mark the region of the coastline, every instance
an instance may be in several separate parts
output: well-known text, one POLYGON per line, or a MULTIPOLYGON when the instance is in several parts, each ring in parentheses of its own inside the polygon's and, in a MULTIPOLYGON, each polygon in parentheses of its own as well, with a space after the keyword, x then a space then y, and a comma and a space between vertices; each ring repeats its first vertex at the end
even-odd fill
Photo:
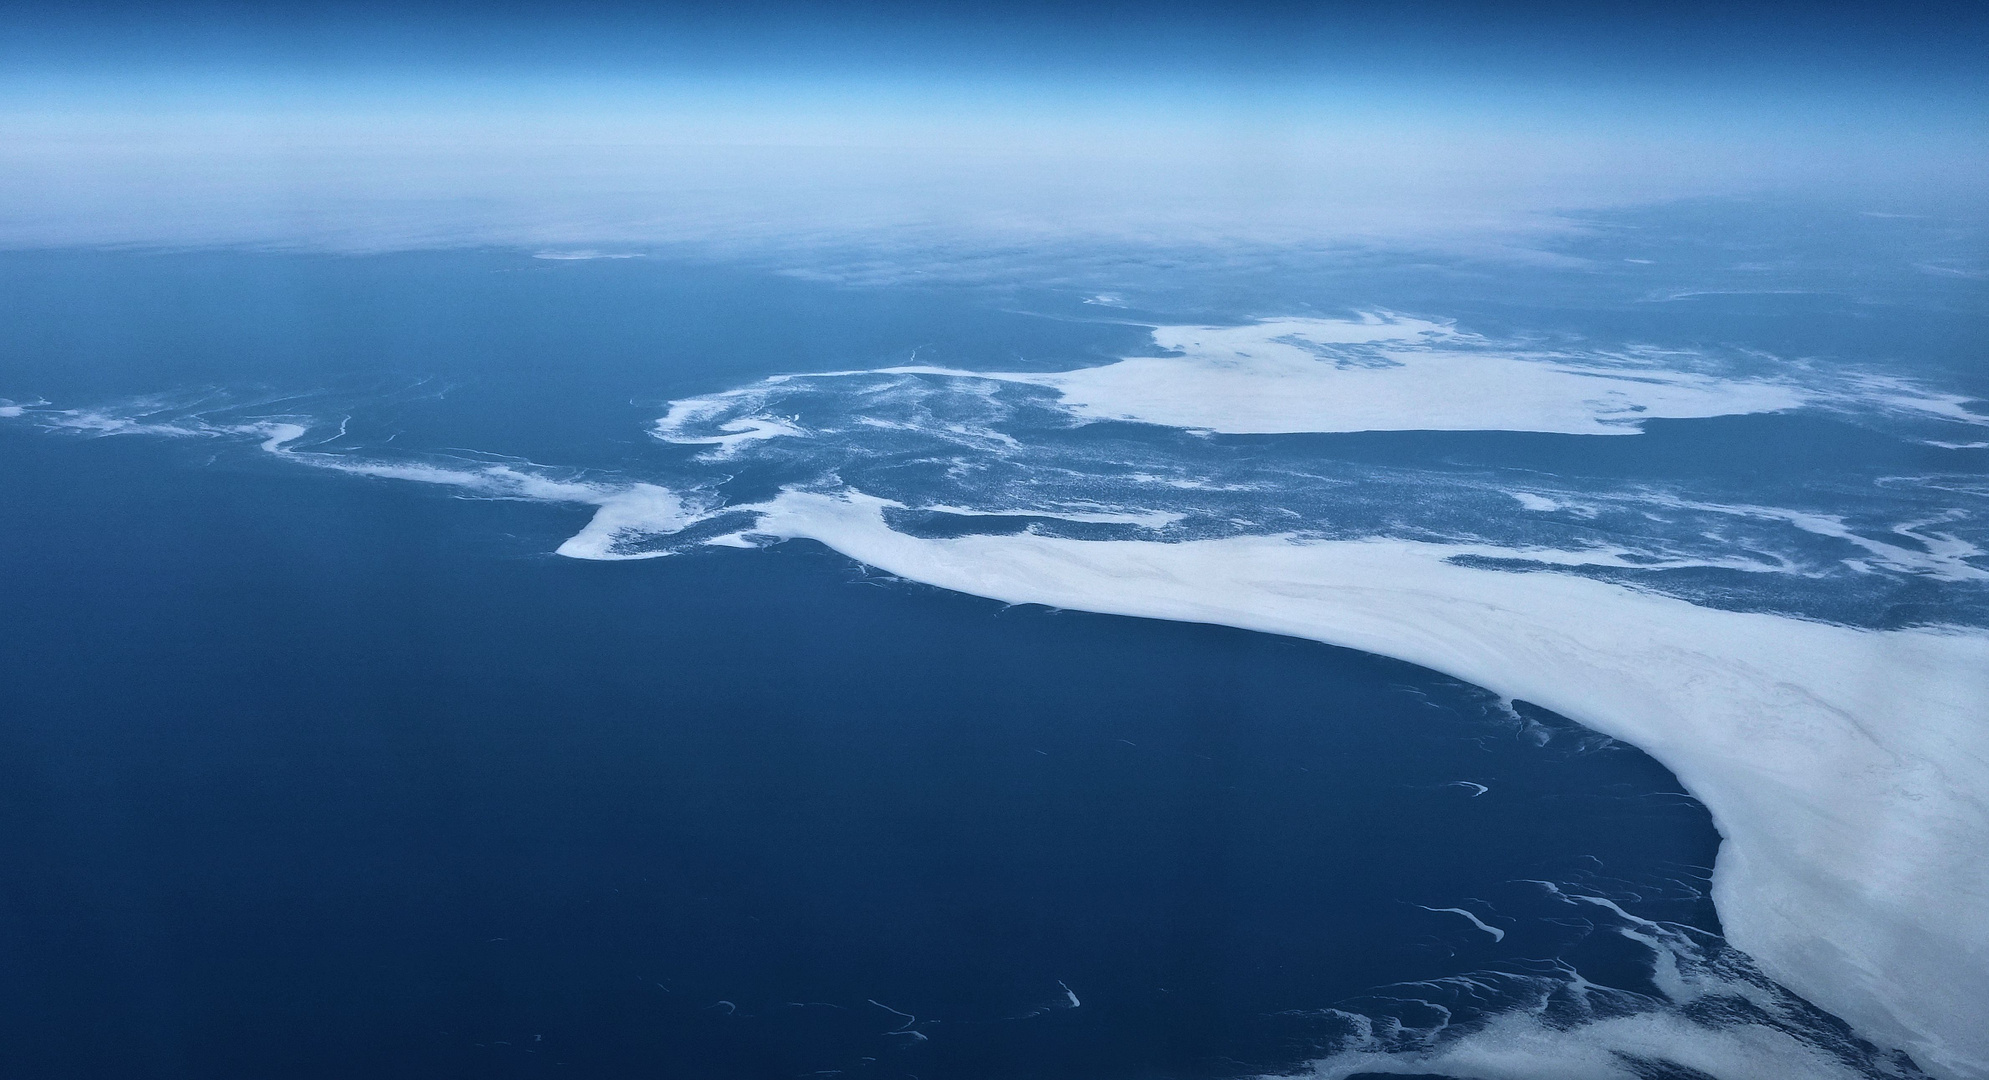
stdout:
POLYGON ((924 540, 889 530, 879 500, 789 493, 762 507, 761 533, 817 540, 864 564, 915 581, 1008 602, 1231 626, 1320 641, 1417 663, 1514 699, 1530 701, 1640 748, 1669 769, 1710 811, 1725 840, 1714 873, 1714 899, 1728 937, 1773 977, 1879 1042, 1899 1046, 1939 1077, 1989 1076, 1989 1038, 1982 1023, 1989 982, 1981 915, 1989 909, 1989 869, 1970 857, 1989 831, 1989 727, 1980 714, 1989 697, 1989 636, 1927 630, 1867 631, 1764 614, 1722 611, 1581 578, 1468 569, 1445 563, 1442 546, 1395 542, 1294 542, 1272 537, 1180 542, 1080 541, 1025 535, 924 540))

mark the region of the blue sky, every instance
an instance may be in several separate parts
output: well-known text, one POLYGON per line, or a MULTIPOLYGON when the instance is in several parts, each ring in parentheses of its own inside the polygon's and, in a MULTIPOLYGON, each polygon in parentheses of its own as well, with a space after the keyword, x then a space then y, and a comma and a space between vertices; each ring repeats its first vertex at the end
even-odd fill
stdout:
POLYGON ((1989 170, 1988 18, 1965 9, 1702 5, 1392 5, 938 4, 412 4, 12 5, 0 21, 0 134, 6 137, 0 243, 298 241, 374 235, 367 243, 520 242, 722 234, 749 218, 770 231, 939 225, 1219 236, 1338 227, 1361 229, 1508 227, 1560 209, 1722 193, 1799 190, 1858 199, 1950 199, 1989 170))

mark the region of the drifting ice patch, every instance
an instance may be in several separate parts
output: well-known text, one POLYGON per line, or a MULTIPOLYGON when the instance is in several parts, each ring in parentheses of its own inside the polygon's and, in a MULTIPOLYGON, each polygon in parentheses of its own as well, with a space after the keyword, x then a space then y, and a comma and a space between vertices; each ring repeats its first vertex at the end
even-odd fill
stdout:
POLYGON ((1417 905, 1423 910, 1435 913, 1447 913, 1456 914, 1466 919, 1476 928, 1490 935, 1494 942, 1503 942, 1505 935, 1505 930, 1487 924, 1476 914, 1464 908, 1456 907, 1435 908, 1422 905, 1417 905))
POLYGON ((1536 881, 1551 901, 1577 910, 1561 916, 1642 947, 1649 985, 1639 991, 1595 983, 1564 961, 1524 961, 1491 970, 1383 988, 1336 1008, 1285 1015, 1310 1027, 1325 1052, 1305 1073, 1323 1080, 1378 1074, 1441 1075, 1478 1080, 1651 1080, 1658 1077, 1717 1077, 1721 1080, 1924 1080, 1926 1075, 1901 1055, 1870 1044, 1765 977, 1746 957, 1712 937, 1687 927, 1639 918, 1607 898, 1536 881))
POLYGON ((1635 434, 1646 419, 1703 417, 1781 411, 1808 404, 1812 396, 1790 385, 1646 368, 1605 367, 1592 361, 1488 349, 1438 323, 1372 316, 1364 320, 1280 319, 1234 327, 1164 326, 1153 330, 1155 345, 1176 355, 1128 358, 1112 364, 1054 373, 972 371, 912 366, 883 369, 883 373, 936 375, 1038 385, 1055 390, 1066 409, 1085 420, 1121 420, 1233 434, 1407 430, 1497 430, 1587 434, 1635 434))

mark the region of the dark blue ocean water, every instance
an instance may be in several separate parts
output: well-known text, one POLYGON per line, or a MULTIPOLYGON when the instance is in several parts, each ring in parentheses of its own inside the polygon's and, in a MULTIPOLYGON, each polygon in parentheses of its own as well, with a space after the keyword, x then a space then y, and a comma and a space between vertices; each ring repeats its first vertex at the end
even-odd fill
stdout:
MULTIPOLYGON (((301 468, 222 440, 61 437, 0 423, 0 1074, 39 1077, 706 1077, 1215 1078, 1290 1068, 1337 1044, 1351 1012, 1430 1029, 1509 1007, 1570 974, 1635 992, 1650 989, 1651 955, 1602 913, 1540 883, 1605 896, 1720 947, 1703 883, 1719 840, 1705 812, 1651 759, 1552 716, 1396 661, 1241 631, 1000 605, 881 577, 809 542, 606 564, 550 556, 592 508, 491 500, 301 468), (1490 970, 1511 981, 1478 997, 1443 979, 1490 970)), ((667 401, 789 372, 903 363, 911 349, 961 367, 1069 366, 1137 349, 1146 332, 1084 308, 1077 286, 883 285, 665 260, 552 265, 509 252, 374 256, 41 254, 1 257, 0 396, 79 407, 155 394, 174 407, 353 408, 354 443, 636 472, 670 453, 642 435, 667 401)), ((1503 468, 1585 484, 1733 482, 1795 492, 1817 477, 1954 468, 1948 454, 1823 415, 1658 422, 1637 439, 1490 433, 1299 436, 1276 451, 1365 470, 1479 478, 1503 468)), ((1407 310, 1438 297, 1481 327, 1537 325, 1727 341, 1820 333, 1786 307, 1700 311, 1687 325, 1651 320, 1635 298, 1666 282, 1537 274, 1525 289, 1467 267, 1429 276, 1356 263, 1297 279, 1273 266, 1174 298, 1177 319, 1293 310, 1300 292, 1407 310)), ((1934 601, 1898 576, 1832 600, 1866 623, 1896 622, 1934 601)), ((1905 343, 1933 369, 1957 366, 1966 310, 1905 343)), ((1078 272, 1177 284, 1195 271, 1133 260, 1078 272)), ((1250 468, 1265 439, 1209 442, 1221 468, 1250 468)))
MULTIPOLYGON (((192 467, 139 442, 14 437, 0 491, 9 590, 0 755, 0 1053, 19 1076, 799 1076, 1220 1076, 1301 1059, 1317 1034, 1298 1016, 1385 983, 1452 974, 1505 958, 1575 953, 1579 927, 1543 925, 1517 878, 1621 879, 1651 890, 1657 915, 1712 927, 1707 903, 1653 884, 1709 865, 1717 836, 1661 768, 1633 750, 1503 719, 1482 694, 1398 662, 1238 631, 1016 608, 867 577, 840 556, 803 546, 604 566, 543 556, 575 522, 539 506, 463 501, 332 477, 192 467), (1465 900, 1510 935, 1501 944, 1448 912, 1465 900)), ((1634 987, 1643 968, 1629 952, 1613 966, 1634 987)))

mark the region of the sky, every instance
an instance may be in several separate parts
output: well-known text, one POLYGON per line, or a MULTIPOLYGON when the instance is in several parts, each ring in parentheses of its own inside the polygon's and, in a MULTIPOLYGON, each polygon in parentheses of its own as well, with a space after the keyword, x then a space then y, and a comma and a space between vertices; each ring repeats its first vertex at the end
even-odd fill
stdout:
POLYGON ((1567 211, 1717 194, 1796 193, 1863 200, 1888 209, 1974 200, 1989 170, 1989 16, 1963 9, 1810 5, 1316 4, 473 4, 412 1, 392 4, 11 5, 0 17, 0 245, 261 243, 370 249, 464 243, 642 242, 877 232, 1267 240, 1525 230, 1567 211))

